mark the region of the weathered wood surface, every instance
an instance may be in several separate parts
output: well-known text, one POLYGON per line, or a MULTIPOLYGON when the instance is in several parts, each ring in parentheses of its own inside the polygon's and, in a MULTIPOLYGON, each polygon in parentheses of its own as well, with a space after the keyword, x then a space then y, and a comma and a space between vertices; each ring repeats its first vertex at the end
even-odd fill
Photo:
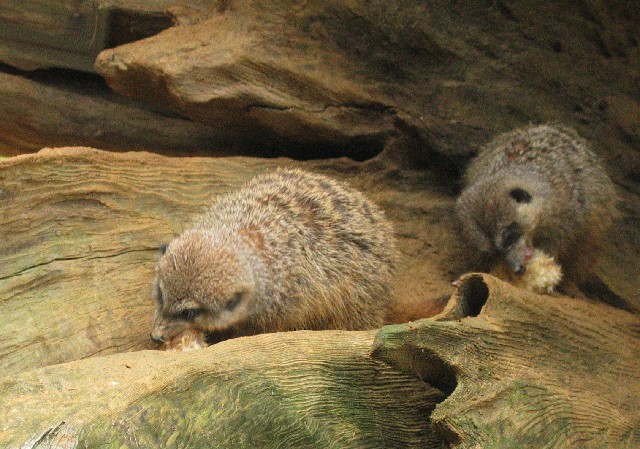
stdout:
MULTIPOLYGON (((0 445, 14 447, 115 447, 197 446, 288 447, 292 441, 306 447, 439 447, 429 430, 429 409, 449 394, 432 415, 440 434, 453 447, 638 447, 638 317, 593 301, 525 295, 484 276, 489 296, 483 308, 483 289, 456 297, 437 321, 384 329, 375 354, 408 374, 404 376, 366 357, 372 334, 314 333, 270 335, 224 343, 197 354, 117 353, 151 348, 148 337, 153 307, 149 296, 157 245, 175 236, 215 194, 232 189, 256 173, 293 161, 242 159, 172 159, 145 154, 110 154, 86 148, 48 150, 37 155, 0 161, 0 339, 0 390, 0 445), (442 391, 441 395, 412 378, 416 373, 442 391)), ((351 182, 384 207, 395 224, 403 257, 395 287, 396 301, 390 322, 404 321, 438 312, 459 273, 479 267, 456 232, 452 211, 457 173, 465 159, 494 134, 530 122, 558 120, 592 140, 622 191, 624 218, 613 230, 596 271, 617 295, 640 309, 640 200, 637 194, 640 168, 640 104, 637 97, 640 11, 631 0, 564 1, 541 3, 410 1, 321 1, 303 4, 289 0, 200 2, 161 13, 136 0, 100 1, 103 10, 120 3, 123 13, 112 17, 121 33, 110 42, 120 44, 135 36, 135 16, 147 19, 136 38, 156 31, 174 19, 178 25, 156 36, 103 52, 96 66, 115 90, 200 123, 158 114, 107 94, 92 81, 47 72, 20 79, 15 73, 0 77, 0 151, 5 154, 36 150, 41 145, 89 144, 110 149, 145 149, 173 154, 213 152, 233 141, 244 154, 287 154, 304 158, 332 155, 366 158, 385 148, 385 157, 362 164, 342 160, 299 164, 351 182)))
POLYGON ((46 0, 4 0, 0 5, 0 61, 23 70, 29 70, 56 67, 92 72, 95 58, 99 52, 106 48, 148 37, 179 22, 187 20, 202 7, 202 2, 195 0, 78 0, 53 2, 46 0))
MULTIPOLYGON (((138 102, 122 98, 107 90, 102 80, 86 76, 44 73, 21 76, 15 73, 0 73, 0 155, 10 156, 27 152, 35 152, 46 146, 99 145, 102 149, 118 151, 151 151, 176 155, 194 155, 199 154, 218 155, 233 154, 233 137, 223 130, 152 110, 138 102)), ((258 149, 253 153, 265 155, 258 149)))
POLYGON ((91 64, 97 54, 106 47, 106 15, 98 14, 97 5, 94 0, 84 0, 52 2, 41 0, 25 2, 18 0, 4 0, 0 6, 0 61, 11 64, 19 68, 29 70, 45 67, 65 67, 82 70, 90 70, 91 64))
POLYGON ((240 183, 259 170, 274 165, 262 162, 222 160, 213 165, 213 170, 202 170, 202 163, 172 164, 172 160, 144 154, 124 154, 120 156, 84 149, 54 150, 38 155, 4 160, 0 173, 2 186, 0 219, 3 236, 8 239, 3 248, 0 290, 0 320, 3 324, 0 330, 2 371, 7 374, 35 366, 43 366, 87 357, 149 347, 151 301, 150 296, 155 258, 160 244, 171 239, 191 216, 199 212, 213 195, 240 183))
POLYGON ((299 157, 341 155, 364 158, 386 147, 417 163, 428 164, 436 153, 457 161, 467 156, 495 135, 530 122, 561 121, 596 143, 596 148, 606 159, 617 181, 628 186, 636 184, 640 170, 640 119, 637 83, 640 60, 640 10, 634 0, 557 1, 533 4, 525 2, 467 2, 398 0, 390 8, 388 0, 326 0, 304 3, 293 0, 235 0, 214 2, 195 22, 173 27, 147 39, 103 51, 97 58, 96 69, 116 92, 168 108, 194 120, 219 127, 250 142, 276 143, 277 149, 299 157))
POLYGON ((201 351, 182 353, 147 351, 96 358, 30 371, 11 378, 0 379, 0 412, 0 446, 7 449, 30 448, 117 448, 121 449, 172 448, 372 448, 444 448, 444 442, 432 432, 427 417, 443 394, 412 376, 405 375, 371 359, 369 354, 375 331, 363 332, 322 331, 264 335, 227 341, 201 351))
MULTIPOLYGON (((143 153, 110 153, 84 148, 51 149, 0 161, 0 234, 6 239, 0 250, 0 343, 0 368, 6 375, 30 368, 130 350, 152 348, 149 337, 154 306, 151 299, 151 287, 158 246, 176 236, 219 193, 233 189, 257 173, 294 162, 284 159, 232 158, 226 159, 188 158, 169 158, 143 153)), ((298 163, 300 167, 317 170, 347 180, 385 208, 394 222, 404 256, 396 281, 397 301, 390 321, 399 322, 437 312, 442 304, 437 299, 451 295, 450 282, 458 272, 464 271, 463 261, 456 260, 453 251, 462 247, 454 229, 451 209, 453 197, 426 173, 403 171, 376 161, 361 165, 345 159, 337 161, 298 163)))
MULTIPOLYGON (((362 159, 385 148, 400 158, 424 165, 431 164, 435 153, 455 160, 455 167, 495 134, 529 123, 555 120, 575 128, 594 143, 617 182, 637 193, 640 168, 640 106, 636 88, 640 55, 640 11, 633 0, 558 1, 544 4, 428 1, 402 0, 390 7, 386 1, 321 0, 309 5, 290 0, 265 1, 247 0, 96 0, 97 10, 107 11, 111 18, 109 46, 139 39, 175 22, 175 26, 155 36, 102 52, 95 66, 117 92, 169 110, 214 129, 204 150, 225 147, 231 137, 237 154, 277 154, 302 158, 346 155, 362 159)), ((15 149, 0 147, 0 151, 25 152, 53 145, 84 145, 108 149, 125 147, 129 134, 106 126, 103 134, 82 117, 106 114, 117 100, 92 101, 105 95, 89 87, 86 92, 87 109, 66 119, 64 112, 43 130, 66 138, 48 142, 37 126, 43 126, 34 111, 56 111, 59 95, 23 102, 6 95, 1 100, 13 114, 0 131, 1 140, 15 143, 15 149)), ((190 140, 154 139, 154 130, 162 129, 162 120, 155 126, 132 128, 146 146, 133 145, 131 149, 184 152, 197 150, 202 144, 189 145, 190 140)), ((4 7, 47 8, 44 1, 20 2, 12 0, 4 7)), ((55 4, 67 15, 89 3, 78 1, 55 4)), ((151 119, 143 109, 139 121, 151 119)), ((76 81, 72 73, 65 73, 71 83, 76 81)), ((174 125, 193 129, 184 121, 174 125)))
MULTIPOLYGON (((335 333, 279 334, 225 343, 191 356, 144 352, 118 353, 152 348, 149 338, 153 308, 150 293, 158 245, 176 235, 216 194, 233 189, 257 173, 282 165, 295 165, 346 180, 380 204, 393 220, 403 256, 395 283, 395 308, 388 321, 400 322, 437 313, 452 290, 450 281, 477 262, 464 247, 453 220, 454 191, 438 172, 401 169, 385 158, 359 163, 344 159, 301 163, 285 159, 226 158, 170 158, 144 153, 109 153, 88 148, 61 148, 0 160, 0 234, 6 239, 0 250, 0 369, 5 376, 0 414, 11 417, 0 425, 0 441, 12 448, 24 443, 76 448, 111 441, 118 447, 147 447, 161 440, 168 447, 179 447, 191 437, 196 445, 221 439, 231 445, 269 445, 274 427, 278 436, 316 447, 379 447, 382 432, 397 440, 400 447, 437 447, 440 443, 429 430, 428 409, 444 397, 406 376, 390 388, 378 377, 387 370, 366 357, 372 333, 351 334, 335 333), (292 377, 273 375, 277 389, 259 383, 256 390, 243 390, 248 375, 264 376, 257 366, 273 355, 274 371, 293 346, 307 352, 291 364, 292 377), (335 375, 334 368, 359 385, 372 386, 374 395, 363 401, 345 394, 355 387, 335 375), (327 396, 304 393, 317 371, 327 396), (274 419, 256 424, 230 412, 238 409, 274 419), (278 401, 288 398, 286 407, 268 403, 274 391, 278 401), (225 360, 235 374, 210 364, 225 360), (358 408, 350 415, 344 399, 358 408), (416 408, 423 427, 416 428, 416 408), (357 356, 345 348, 353 343, 357 356)), ((637 408, 637 316, 600 304, 562 297, 535 297, 487 280, 491 294, 482 312, 478 303, 460 310, 481 312, 479 317, 433 324, 447 329, 461 327, 458 350, 452 343, 417 332, 418 340, 398 346, 393 326, 382 334, 387 347, 384 359, 406 370, 410 354, 417 364, 425 362, 419 345, 438 345, 479 380, 478 395, 491 390, 493 376, 505 389, 522 377, 525 400, 532 399, 530 422, 556 425, 558 421, 547 421, 546 413, 562 402, 564 391, 572 401, 589 389, 606 394, 618 391, 620 400, 586 398, 611 413, 611 430, 602 441, 631 445, 636 435, 625 430, 636 417, 633 407, 637 408), (555 376, 564 380, 566 391, 549 389, 552 404, 530 392, 555 376), (495 334, 520 336, 525 344, 493 348, 495 334), (610 338, 611 357, 599 352, 598 341, 610 338), (578 381, 596 366, 600 369, 596 380, 578 381), (626 371, 627 390, 615 390, 626 371), (537 383, 526 381, 539 370, 544 374, 537 383), (599 319, 605 320, 600 329, 588 327, 599 319), (546 414, 535 415, 536 406, 546 414)), ((447 433, 438 408, 434 416, 448 442, 500 441, 496 447, 513 447, 541 430, 538 424, 517 431, 509 405, 520 396, 489 396, 477 404, 473 386, 458 375, 458 388, 465 388, 459 403, 461 430, 447 433), (468 422, 479 426, 477 431, 464 425, 468 422), (485 407, 474 416, 474 407, 485 407)), ((603 267, 616 267, 606 274, 632 292, 639 281, 631 273, 638 248, 621 234, 605 255, 603 267)), ((569 423, 557 441, 572 443, 593 436, 583 428, 582 409, 570 401, 560 417, 569 423)), ((418 374, 446 395, 456 386, 445 363, 428 363, 418 374)), ((445 317, 461 317, 450 311, 445 317)))
POLYGON ((376 338, 374 356, 397 368, 416 375, 450 395, 436 407, 431 419, 439 431, 454 448, 635 448, 640 447, 640 316, 604 305, 560 296, 542 296, 524 292, 487 275, 470 275, 462 280, 459 289, 443 313, 425 321, 385 327, 376 338))

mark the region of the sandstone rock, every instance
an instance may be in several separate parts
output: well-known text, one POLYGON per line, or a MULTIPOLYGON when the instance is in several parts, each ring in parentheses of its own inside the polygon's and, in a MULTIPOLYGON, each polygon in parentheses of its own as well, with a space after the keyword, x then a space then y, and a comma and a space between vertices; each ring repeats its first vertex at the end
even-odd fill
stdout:
POLYGON ((512 287, 490 276, 470 275, 461 280, 460 287, 442 314, 420 322, 385 327, 376 338, 374 355, 395 367, 414 374, 447 394, 447 399, 438 404, 431 417, 436 429, 452 447, 461 449, 482 447, 609 448, 634 448, 640 445, 640 360, 638 356, 640 320, 638 315, 572 298, 535 295, 512 287))
MULTIPOLYGON (((27 77, 0 71, 0 155, 13 155, 36 151, 45 146, 98 145, 104 149, 119 151, 145 150, 176 155, 195 155, 200 154, 221 155, 234 153, 233 144, 222 130, 152 110, 138 102, 125 99, 107 91, 102 81, 89 76, 43 73, 27 77)), ((259 148, 253 154, 266 155, 259 148)))
POLYGON ((618 182, 633 183, 640 168, 639 154, 622 135, 606 131, 604 99, 609 96, 634 96, 640 50, 640 13, 633 2, 620 0, 583 3, 564 1, 534 5, 502 2, 465 4, 440 1, 401 0, 390 7, 388 2, 326 0, 302 5, 292 0, 261 1, 235 0, 210 9, 196 24, 173 27, 153 37, 102 52, 95 66, 115 91, 172 109, 194 120, 223 128, 249 142, 273 143, 297 157, 343 154, 363 159, 385 148, 416 163, 430 163, 436 154, 445 155, 449 161, 459 162, 496 134, 527 123, 555 120, 577 128, 607 159, 618 182))

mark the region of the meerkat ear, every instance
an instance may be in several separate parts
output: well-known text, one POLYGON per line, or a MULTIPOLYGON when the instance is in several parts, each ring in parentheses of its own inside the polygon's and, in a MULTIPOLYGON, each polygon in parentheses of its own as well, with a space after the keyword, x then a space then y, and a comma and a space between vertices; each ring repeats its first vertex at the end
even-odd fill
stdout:
POLYGON ((168 246, 168 244, 166 243, 164 243, 159 246, 159 250, 162 256, 163 255, 166 253, 168 246))
POLYGON ((531 202, 532 198, 531 194, 527 191, 521 188, 515 188, 511 190, 510 189, 509 195, 518 203, 529 203, 531 202))

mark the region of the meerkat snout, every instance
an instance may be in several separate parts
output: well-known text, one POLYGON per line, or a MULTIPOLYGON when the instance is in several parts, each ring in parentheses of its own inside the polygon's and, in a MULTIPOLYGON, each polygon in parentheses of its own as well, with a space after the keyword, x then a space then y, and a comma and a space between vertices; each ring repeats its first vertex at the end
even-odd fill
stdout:
POLYGON ((164 343, 164 339, 162 335, 160 334, 156 334, 153 330, 150 335, 150 339, 151 339, 153 343, 160 344, 164 343))
POLYGON ((515 273, 523 274, 533 251, 533 237, 542 209, 539 199, 538 187, 524 179, 515 178, 507 179, 490 176, 462 192, 457 202, 457 211, 467 237, 483 252, 501 257, 509 268, 515 273))
POLYGON ((498 252, 502 255, 507 264, 514 273, 523 275, 526 271, 526 266, 532 254, 532 247, 524 233, 523 228, 518 222, 512 222, 500 232, 499 243, 497 243, 498 252))

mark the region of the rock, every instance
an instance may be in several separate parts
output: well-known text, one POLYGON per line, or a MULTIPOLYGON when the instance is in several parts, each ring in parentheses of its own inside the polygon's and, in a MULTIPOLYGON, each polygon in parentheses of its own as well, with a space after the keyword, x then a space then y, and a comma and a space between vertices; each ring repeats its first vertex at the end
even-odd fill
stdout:
POLYGON ((437 405, 430 417, 438 433, 444 436, 449 446, 461 449, 483 447, 606 448, 634 448, 640 446, 640 361, 638 357, 640 316, 606 306, 572 298, 535 295, 512 287, 490 276, 475 274, 463 278, 457 291, 442 314, 421 322, 384 327, 376 338, 374 356, 409 374, 414 374, 447 394, 447 399, 437 405))
MULTIPOLYGON (((107 150, 122 151, 145 150, 176 155, 202 154, 221 155, 234 153, 233 143, 226 139, 224 131, 178 117, 152 110, 137 102, 119 97, 106 89, 103 82, 95 77, 63 74, 35 74, 27 77, 16 74, 0 72, 0 155, 13 155, 36 151, 45 146, 56 145, 95 145, 107 150)), ((267 155, 257 148, 253 154, 267 155)))
POLYGON ((198 0, 77 0, 71 3, 26 3, 19 0, 5 0, 0 8, 0 61, 22 70, 31 70, 56 67, 92 72, 96 55, 105 48, 141 39, 153 35, 177 23, 188 22, 200 7, 198 0))
POLYGON ((254 144, 257 140, 300 158, 340 155, 363 159, 384 149, 410 162, 433 165, 434 155, 444 155, 448 165, 461 163, 494 135, 531 122, 561 121, 595 142, 596 148, 607 160, 618 183, 637 183, 634 173, 640 172, 640 155, 621 134, 608 131, 602 103, 607 96, 634 96, 637 72, 640 13, 632 2, 620 1, 613 5, 602 0, 586 4, 564 1, 538 5, 498 3, 456 4, 435 0, 428 2, 400 0, 391 9, 387 2, 324 0, 303 7, 291 0, 270 1, 236 0, 205 12, 195 24, 173 27, 147 39, 103 51, 97 58, 96 69, 116 92, 174 110, 188 118, 222 128, 254 144))
POLYGON ((147 351, 101 357, 30 371, 11 378, 0 379, 0 408, 3 418, 0 428, 0 446, 5 447, 98 448, 107 445, 124 449, 205 447, 249 449, 258 447, 351 448, 444 448, 441 438, 433 433, 426 418, 444 395, 414 377, 402 374, 368 357, 375 332, 347 332, 325 331, 270 334, 227 341, 204 350, 186 353, 147 351))

